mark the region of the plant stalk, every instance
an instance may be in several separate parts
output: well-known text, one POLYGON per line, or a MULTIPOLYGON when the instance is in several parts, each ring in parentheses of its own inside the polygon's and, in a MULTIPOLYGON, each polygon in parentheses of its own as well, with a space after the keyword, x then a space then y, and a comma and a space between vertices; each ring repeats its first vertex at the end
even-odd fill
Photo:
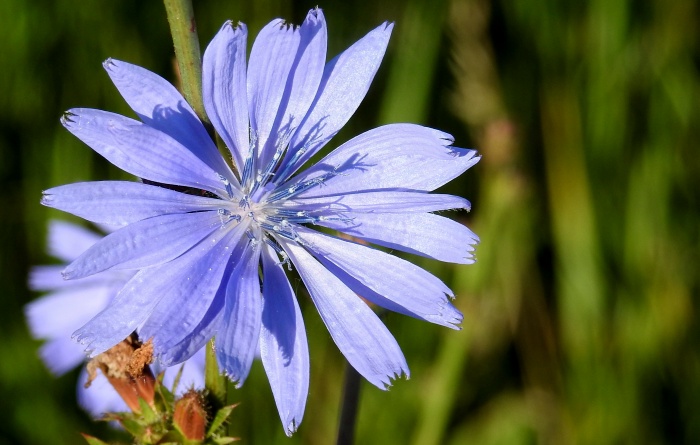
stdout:
POLYGON ((347 362, 341 404, 341 410, 336 445, 351 445, 354 443, 355 427, 357 417, 361 385, 361 375, 347 362))
MULTIPOLYGON (((173 40, 174 48, 179 71, 183 95, 205 126, 212 128, 205 113, 202 95, 202 60, 193 8, 191 0, 163 0, 173 40)), ((227 401, 227 384, 226 379, 219 371, 214 350, 214 339, 207 343, 206 350, 205 373, 205 386, 209 394, 210 402, 218 409, 226 405, 227 401)))
POLYGON ((173 41, 181 82, 182 91, 185 98, 205 125, 209 124, 204 108, 202 96, 202 61, 194 13, 191 0, 164 0, 165 7, 173 41))

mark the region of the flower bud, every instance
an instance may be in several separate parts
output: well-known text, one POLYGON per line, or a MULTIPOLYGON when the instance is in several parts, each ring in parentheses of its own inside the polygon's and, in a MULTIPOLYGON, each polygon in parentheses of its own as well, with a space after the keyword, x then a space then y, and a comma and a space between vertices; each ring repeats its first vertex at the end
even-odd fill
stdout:
POLYGON ((173 418, 173 422, 175 426, 183 435, 186 439, 196 441, 204 441, 207 421, 207 413, 204 399, 198 391, 190 390, 181 397, 176 403, 173 418))
POLYGON ((152 362, 153 347, 150 341, 142 343, 133 335, 91 360, 87 365, 88 377, 85 387, 89 387, 96 375, 98 369, 102 372, 130 409, 135 413, 140 413, 139 399, 146 401, 150 406, 154 406, 155 384, 155 379, 148 364, 152 362))

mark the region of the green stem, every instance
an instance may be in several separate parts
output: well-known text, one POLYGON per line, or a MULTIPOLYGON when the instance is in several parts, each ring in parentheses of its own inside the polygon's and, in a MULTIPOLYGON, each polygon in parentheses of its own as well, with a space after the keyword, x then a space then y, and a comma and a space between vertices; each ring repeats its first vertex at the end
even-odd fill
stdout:
MULTIPOLYGON (((202 66, 201 55, 193 9, 191 0, 164 0, 165 7, 171 31, 181 82, 182 91, 185 98, 205 125, 210 128, 210 124, 204 109, 202 95, 202 66)), ((212 339, 206 346, 205 379, 205 386, 209 393, 210 402, 218 409, 226 405, 227 401, 227 383, 225 377, 220 374, 217 363, 212 339)))
POLYGON ((355 427, 358 409, 361 384, 361 376, 348 362, 346 365, 345 379, 341 404, 341 410, 336 445, 351 445, 354 443, 355 427))
POLYGON ((173 39, 174 47, 179 70, 184 97, 205 125, 209 123, 204 110, 202 95, 202 69, 201 54, 192 4, 191 0, 164 0, 165 7, 173 39))
POLYGON ((202 65, 201 54, 194 15, 191 0, 164 0, 165 6, 173 40, 180 76, 183 95, 203 123, 225 160, 230 157, 230 153, 214 130, 205 112, 202 94, 202 65))

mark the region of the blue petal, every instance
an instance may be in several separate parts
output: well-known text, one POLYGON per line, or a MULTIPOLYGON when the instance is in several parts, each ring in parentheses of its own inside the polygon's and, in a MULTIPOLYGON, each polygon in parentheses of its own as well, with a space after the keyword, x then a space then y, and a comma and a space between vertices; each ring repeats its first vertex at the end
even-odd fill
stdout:
POLYGON ((324 71, 327 37, 324 16, 319 8, 310 10, 302 26, 295 29, 280 25, 280 21, 274 21, 261 31, 256 40, 251 53, 248 74, 248 94, 250 105, 251 125, 256 131, 258 145, 261 149, 260 158, 260 165, 264 167, 272 161, 277 150, 284 148, 307 112, 317 92, 324 71), (288 53, 278 54, 286 49, 288 53))
POLYGON ((64 261, 71 261, 75 259, 94 243, 100 240, 101 237, 93 232, 75 224, 57 220, 51 220, 48 229, 48 254, 64 261))
POLYGON ((453 179, 478 162, 479 158, 474 150, 462 149, 450 146, 452 139, 450 135, 430 128, 409 124, 393 124, 380 127, 366 132, 352 139, 336 149, 318 163, 293 178, 289 183, 299 183, 313 179, 323 179, 320 185, 300 194, 304 198, 389 189, 431 191, 453 179))
POLYGON ((60 376, 80 365, 85 359, 85 355, 80 346, 70 340, 69 334, 64 338, 56 338, 48 341, 39 347, 39 354, 42 360, 50 372, 55 376, 60 376))
POLYGON ((470 204, 468 200, 457 196, 438 194, 431 194, 424 192, 394 191, 380 191, 376 192, 363 192, 329 196, 293 199, 284 203, 290 210, 313 211, 314 215, 319 214, 332 216, 346 212, 361 213, 420 213, 456 209, 470 209, 470 204))
MULTIPOLYGON (((44 191, 41 203, 46 206, 62 210, 96 223, 116 225, 124 225, 155 216, 170 213, 182 213, 206 210, 215 210, 222 206, 223 201, 213 198, 191 195, 164 188, 136 182, 120 181, 99 181, 78 183, 60 186, 44 191)), ((74 257, 66 260, 70 261, 83 251, 79 251, 74 257)), ((71 239, 76 238, 71 234, 71 239)))
POLYGON ((203 287, 203 291, 193 296, 180 294, 166 300, 161 301, 156 307, 149 318, 139 330, 139 334, 144 338, 153 340, 153 345, 157 351, 165 351, 182 341, 205 317, 209 310, 219 288, 225 286, 229 258, 239 258, 247 242, 247 238, 241 243, 241 239, 247 229, 246 224, 239 224, 227 233, 223 238, 212 245, 210 250, 202 261, 209 263, 208 279, 220 285, 203 287))
POLYGON ((277 239, 291 258, 308 290, 317 309, 336 344, 351 365, 371 383, 381 389, 387 389, 393 379, 404 374, 408 377, 409 371, 405 359, 395 339, 376 315, 361 299, 306 251, 295 243, 277 239))
POLYGON ((308 229, 300 228, 298 232, 308 247, 317 258, 321 262, 348 286, 363 297, 385 308, 455 329, 462 319, 460 312, 452 306, 447 297, 453 295, 450 289, 436 277, 414 264, 389 254, 352 242, 330 237, 308 229))
POLYGON ((203 189, 227 197, 226 191, 218 173, 205 164, 190 151, 168 135, 147 125, 120 115, 100 110, 86 109, 73 109, 68 111, 61 120, 64 126, 73 134, 116 166, 138 177, 161 183, 203 189))
POLYGON ((369 33, 331 61, 326 65, 317 95, 310 109, 292 139, 286 163, 292 164, 289 174, 293 172, 329 141, 345 124, 354 113, 365 96, 382 60, 393 28, 393 24, 384 23, 369 33))
POLYGON ((246 93, 246 52, 247 28, 243 23, 234 28, 231 22, 226 22, 205 50, 203 61, 203 99, 206 112, 216 130, 230 150, 236 167, 241 171, 244 165, 243 161, 248 153, 249 147, 249 122, 246 93))
POLYGON ((107 286, 83 285, 79 281, 73 283, 72 288, 64 289, 60 291, 48 294, 27 304, 24 308, 28 326, 33 337, 39 339, 64 338, 68 341, 72 332, 88 321, 96 314, 105 308, 114 294, 111 288, 107 286))
POLYGON ((211 260, 212 247, 220 240, 222 234, 217 233, 205 239, 185 254, 163 265, 141 270, 132 278, 116 296, 107 308, 74 333, 73 337, 86 347, 91 357, 105 351, 128 336, 149 317, 161 300, 176 302, 199 295, 205 295, 218 289, 221 279, 221 270, 212 267, 211 260))
POLYGON ((233 183, 235 179, 201 122, 192 109, 175 87, 158 75, 139 66, 113 59, 108 59, 103 65, 115 85, 125 100, 144 123, 170 136, 192 152, 213 170, 223 175, 233 183))
POLYGON ((131 224, 107 236, 94 245, 66 268, 63 273, 64 278, 69 279, 82 278, 115 267, 122 269, 138 269, 159 265, 175 259, 220 227, 221 223, 218 211, 161 215, 131 224))
POLYGON ((355 236, 376 244, 442 261, 460 264, 471 264, 475 261, 473 253, 474 247, 479 241, 478 236, 465 226, 448 218, 428 213, 405 214, 359 213, 349 212, 343 215, 351 220, 346 221, 330 220, 321 221, 317 224, 341 231, 349 235, 355 236))
POLYGON ((230 378, 238 388, 242 385, 247 377, 254 360, 260 332, 262 307, 260 285, 258 274, 260 255, 260 244, 247 248, 232 272, 228 282, 222 320, 216 336, 217 357, 220 370, 230 378))
POLYGON ((294 63, 300 39, 299 33, 294 26, 287 24, 281 19, 275 19, 262 29, 256 38, 250 53, 247 76, 247 94, 251 128, 256 137, 256 144, 260 147, 264 147, 270 134, 277 115, 290 71, 294 63))
POLYGON ((182 362, 190 358, 198 351, 203 349, 208 341, 215 335, 219 328, 223 314, 223 310, 226 286, 222 285, 217 292, 207 312, 196 326, 190 329, 190 332, 180 341, 175 345, 168 348, 160 354, 158 358, 160 363, 164 366, 172 366, 182 362))
POLYGON ((63 278, 62 273, 66 265, 58 265, 56 266, 35 266, 30 269, 29 278, 29 288, 34 291, 50 291, 68 289, 75 289, 101 287, 109 289, 115 294, 123 284, 131 278, 135 272, 131 271, 114 270, 75 280, 67 280, 63 278))
MULTIPOLYGON (((28 280, 28 285, 30 290, 39 292, 57 290, 64 288, 68 288, 76 286, 76 282, 65 280, 61 273, 65 267, 64 265, 58 265, 54 266, 35 266, 30 269, 28 280)), ((93 285, 100 282, 101 278, 98 276, 84 279, 80 281, 80 284, 93 285)))
POLYGON ((260 333, 260 349, 263 365, 267 374, 286 434, 291 437, 302 421, 308 392, 309 378, 309 355, 305 329, 300 309, 291 286, 277 257, 272 249, 267 245, 262 254, 263 264, 263 294, 262 327, 260 333))
POLYGON ((113 295, 112 290, 104 286, 73 286, 75 288, 49 294, 32 302, 25 306, 25 316, 31 333, 34 338, 50 340, 40 348, 41 358, 54 375, 61 375, 83 362, 85 358, 81 348, 70 339, 71 332, 86 322, 105 307, 113 295))

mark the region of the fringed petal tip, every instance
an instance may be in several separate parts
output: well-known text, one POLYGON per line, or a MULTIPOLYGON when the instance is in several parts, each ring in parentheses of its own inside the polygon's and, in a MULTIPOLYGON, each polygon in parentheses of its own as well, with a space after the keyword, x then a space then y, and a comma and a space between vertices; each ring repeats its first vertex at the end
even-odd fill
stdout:
POLYGON ((479 244, 480 242, 480 237, 472 231, 467 227, 466 228, 469 232, 468 236, 470 237, 469 241, 467 245, 467 249, 469 252, 473 252, 475 250, 475 246, 479 244))
POLYGON ((471 212, 471 207, 472 209, 471 203, 470 201, 464 198, 462 198, 462 205, 459 207, 454 208, 453 210, 464 210, 467 212, 471 212))
POLYGON ((247 32, 247 28, 246 24, 239 21, 234 24, 233 20, 226 20, 218 32, 226 31, 229 32, 237 33, 241 31, 247 32))
POLYGON ((240 389, 245 381, 245 377, 243 378, 237 377, 239 376, 234 375, 234 373, 227 370, 222 370, 224 371, 220 373, 222 375, 232 383, 233 383, 236 389, 240 389))
POLYGON ((64 269, 61 273, 61 277, 65 280, 72 280, 75 275, 75 271, 69 266, 64 269))
POLYGON ((428 315, 423 318, 427 321, 433 323, 455 330, 461 330, 461 326, 459 326, 463 320, 463 314, 457 309, 454 306, 451 302, 456 298, 451 294, 445 294, 445 298, 440 305, 437 313, 428 315))
POLYGON ((469 160, 469 162, 465 170, 465 171, 470 168, 477 164, 481 159, 481 155, 477 154, 478 152, 472 149, 461 149, 451 146, 447 148, 453 148, 450 154, 456 158, 463 157, 469 160))
POLYGON ((72 124, 76 123, 76 119, 74 118, 78 117, 77 109, 72 109, 64 112, 60 118, 60 122, 66 129, 70 128, 72 124))
POLYGON ((301 422, 297 422, 296 418, 291 418, 293 419, 287 421, 285 426, 284 427, 285 433, 287 437, 292 437, 293 434, 297 431, 298 427, 301 422))
POLYGON ((103 62, 102 65, 105 70, 110 71, 115 67, 116 67, 119 62, 119 61, 114 59, 110 57, 103 62))
POLYGON ((281 30, 288 31, 297 31, 295 30, 299 28, 298 27, 286 21, 287 20, 280 18, 278 18, 274 20, 267 26, 273 27, 277 27, 281 30))
POLYGON ((76 331, 71 335, 71 339, 76 342, 83 347, 86 358, 91 359, 95 357, 101 353, 106 351, 110 347, 94 346, 97 340, 95 335, 91 333, 84 332, 82 328, 76 331))
POLYGON ((40 200, 40 204, 49 207, 53 207, 52 202, 53 204, 53 194, 51 193, 51 189, 43 191, 42 192, 42 196, 40 200))
POLYGON ((316 19, 319 18, 319 15, 323 15, 323 10, 319 6, 315 6, 317 7, 311 8, 307 14, 307 19, 311 19, 312 18, 316 19))
POLYGON ((376 376, 381 384, 377 384, 371 381, 370 382, 374 383, 378 388, 382 390, 387 391, 393 386, 393 382, 401 378, 410 379, 410 372, 408 367, 405 362, 398 370, 394 370, 393 374, 381 376, 376 376))

